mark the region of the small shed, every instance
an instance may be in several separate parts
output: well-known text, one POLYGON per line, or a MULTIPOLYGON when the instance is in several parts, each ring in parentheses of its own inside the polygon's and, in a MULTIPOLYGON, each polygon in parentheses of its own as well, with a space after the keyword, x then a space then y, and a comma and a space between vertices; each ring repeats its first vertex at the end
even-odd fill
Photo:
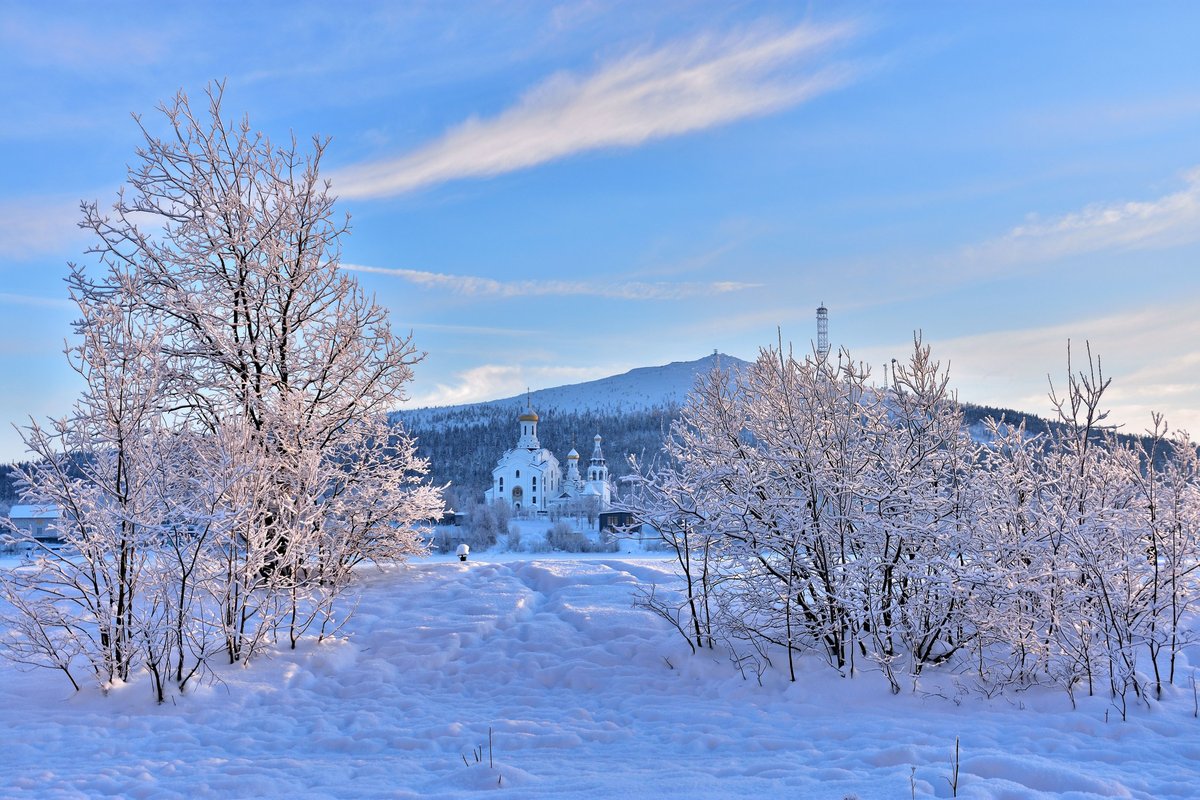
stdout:
POLYGON ((599 527, 601 531, 619 531, 631 533, 640 533, 641 527, 632 513, 627 511, 610 511, 599 513, 599 527))
POLYGON ((52 527, 60 519, 60 510, 58 506, 53 504, 20 504, 12 506, 9 513, 10 520, 14 526, 38 541, 53 542, 58 540, 58 533, 52 527))

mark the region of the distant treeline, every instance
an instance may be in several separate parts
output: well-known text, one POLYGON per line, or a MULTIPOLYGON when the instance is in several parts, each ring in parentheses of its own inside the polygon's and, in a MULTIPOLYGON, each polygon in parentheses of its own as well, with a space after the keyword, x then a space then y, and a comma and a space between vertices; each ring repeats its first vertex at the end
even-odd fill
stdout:
MULTIPOLYGON (((517 443, 519 405, 509 407, 485 406, 425 409, 395 415, 418 440, 418 454, 430 460, 430 479, 439 484, 451 483, 448 503, 460 510, 479 500, 490 485, 492 470, 500 456, 517 443)), ((618 408, 582 411, 539 408, 539 442, 554 453, 565 471, 566 453, 573 447, 580 452, 582 472, 592 452, 594 434, 601 433, 610 476, 620 490, 619 479, 629 474, 628 455, 633 454, 641 460, 653 458, 660 452, 666 431, 680 414, 680 406, 673 404, 638 410, 618 408)), ((1014 425, 1025 424, 1028 435, 1044 434, 1058 424, 1036 416, 990 406, 963 404, 964 423, 982 436, 982 422, 989 417, 1006 420, 1014 425)), ((1145 440, 1145 436, 1120 435, 1121 441, 1145 440)), ((1158 455, 1160 460, 1168 455, 1165 448, 1158 455)))
MULTIPOLYGON (((482 499, 483 492, 491 485, 491 471, 502 454, 517 444, 519 404, 509 407, 486 405, 400 412, 392 417, 418 438, 418 453, 430 461, 430 480, 439 485, 451 483, 448 504, 461 510, 482 499)), ((566 454, 573 446, 580 454, 581 471, 585 471, 593 449, 593 436, 600 433, 611 478, 620 490, 619 478, 629 474, 628 455, 648 460, 658 455, 668 428, 680 414, 680 406, 671 404, 644 409, 609 408, 583 411, 539 408, 539 442, 554 453, 565 471, 566 454)), ((963 404, 964 422, 975 429, 989 416, 1020 424, 1023 420, 1030 435, 1044 433, 1056 424, 1032 415, 988 406, 963 404)), ((0 463, 0 512, 19 502, 17 466, 0 463)), ((1145 437, 1125 434, 1119 438, 1128 441, 1145 437)), ((1165 449, 1159 453, 1160 459, 1167 456, 1165 449)))
MULTIPOLYGON (((519 435, 517 416, 521 411, 520 407, 477 406, 402 412, 396 416, 408 431, 417 437, 419 454, 430 461, 430 477, 437 484, 451 483, 452 489, 447 502, 458 510, 481 500, 483 493, 491 484, 491 471, 502 454, 515 446, 519 435)), ((603 438, 602 446, 612 481, 619 484, 619 479, 629 473, 628 455, 650 458, 659 451, 671 422, 679 416, 680 407, 674 404, 634 410, 616 408, 580 411, 549 408, 536 410, 539 416, 538 438, 541 444, 556 456, 565 472, 567 454, 573 446, 579 452, 581 472, 585 472, 594 447, 594 436, 599 433, 603 438)))
POLYGON ((19 503, 19 495, 18 482, 19 478, 18 465, 10 464, 0 464, 0 511, 5 511, 13 505, 19 503))

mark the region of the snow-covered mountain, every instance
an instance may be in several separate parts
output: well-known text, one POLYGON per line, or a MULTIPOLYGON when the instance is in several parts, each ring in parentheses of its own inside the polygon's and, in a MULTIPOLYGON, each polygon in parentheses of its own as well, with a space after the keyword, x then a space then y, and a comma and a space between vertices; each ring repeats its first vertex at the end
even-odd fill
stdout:
MULTIPOLYGON (((582 383, 532 391, 529 400, 542 419, 539 434, 543 445, 563 457, 572 446, 587 454, 594 434, 601 433, 613 478, 619 478, 627 472, 626 454, 644 457, 659 452, 664 436, 698 377, 719 365, 723 369, 742 373, 751 363, 729 355, 715 353, 695 360, 634 369, 622 374, 582 383)), ((527 406, 524 394, 479 403, 405 410, 393 416, 418 438, 419 452, 431 461, 431 477, 435 483, 449 482, 474 496, 490 483, 490 470, 497 457, 515 442, 516 416, 527 406)), ((1044 433, 1056 424, 1036 416, 1009 409, 963 403, 964 422, 977 442, 988 438, 982 421, 987 417, 1004 418, 1013 423, 1025 422, 1028 434, 1044 433)), ((1133 437, 1122 437, 1123 441, 1133 442, 1133 437)))
MULTIPOLYGON (((542 419, 539 431, 540 443, 563 459, 572 446, 589 455, 594 434, 603 434, 610 473, 615 480, 628 473, 627 455, 652 456, 660 451, 666 433, 698 376, 719 365, 723 370, 742 371, 749 363, 728 355, 714 354, 697 360, 635 369, 626 373, 583 383, 532 391, 529 401, 542 419)), ((418 439, 418 453, 430 461, 430 479, 436 484, 449 483, 464 494, 452 502, 458 506, 480 496, 491 481, 490 471, 499 456, 516 442, 516 418, 526 406, 525 394, 481 403, 407 410, 394 415, 418 439)))
MULTIPOLYGON (((673 362, 665 365, 637 368, 621 374, 586 382, 536 390, 528 398, 534 409, 540 413, 545 410, 580 413, 595 412, 615 413, 641 411, 662 406, 681 405, 693 387, 697 376, 709 372, 716 366, 740 373, 750 362, 724 354, 715 353, 693 361, 673 362)), ((528 401, 523 393, 512 397, 455 406, 433 407, 405 410, 400 417, 407 422, 427 423, 457 417, 463 410, 523 409, 528 401)))
MULTIPOLYGON (((611 473, 616 480, 628 472, 627 455, 632 454, 644 459, 659 452, 665 435, 699 376, 718 367, 734 372, 745 371, 750 363, 729 355, 715 353, 695 360, 634 369, 622 374, 582 383, 532 391, 529 401, 542 419, 539 431, 541 443, 562 458, 572 446, 587 454, 594 434, 602 434, 611 473)), ((397 413, 394 418, 418 438, 418 453, 429 459, 433 483, 459 486, 467 499, 476 497, 491 483, 490 471, 497 458, 515 442, 516 417, 526 407, 527 397, 523 394, 479 403, 414 409, 397 413)), ((1003 415, 1010 420, 1027 419, 1031 432, 1044 429, 1044 421, 1004 409, 968 406, 964 410, 967 424, 978 439, 983 437, 982 417, 1003 415)))

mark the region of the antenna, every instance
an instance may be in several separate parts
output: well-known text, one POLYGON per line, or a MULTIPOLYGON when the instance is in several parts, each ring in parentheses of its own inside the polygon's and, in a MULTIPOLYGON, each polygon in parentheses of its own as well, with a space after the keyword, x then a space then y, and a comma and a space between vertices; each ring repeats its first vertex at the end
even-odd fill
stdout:
POLYGON ((828 338, 828 310, 822 301, 821 305, 816 309, 817 321, 817 342, 816 346, 817 354, 822 361, 827 358, 830 350, 828 338))

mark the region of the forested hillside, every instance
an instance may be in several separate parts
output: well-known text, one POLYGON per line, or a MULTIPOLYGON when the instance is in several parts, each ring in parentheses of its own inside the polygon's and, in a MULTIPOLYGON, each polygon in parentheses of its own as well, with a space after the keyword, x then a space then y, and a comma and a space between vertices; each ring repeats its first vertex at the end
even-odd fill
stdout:
MULTIPOLYGON (((503 453, 515 445, 518 434, 516 420, 523 407, 517 401, 508 406, 489 404, 403 411, 393 417, 418 438, 418 453, 430 461, 430 478, 436 485, 451 484, 449 504, 457 509, 479 500, 490 481, 492 468, 503 453)), ((680 406, 672 402, 647 408, 563 409, 551 407, 539 408, 539 440, 563 462, 572 446, 579 451, 583 465, 591 455, 594 435, 601 434, 610 473, 619 492, 621 477, 629 474, 628 455, 635 455, 640 459, 653 457, 660 451, 665 433, 680 413, 680 406)), ((1052 424, 1048 420, 1006 409, 964 404, 964 421, 978 438, 984 418, 1002 416, 1013 422, 1025 421, 1028 434, 1044 433, 1052 424)), ((0 464, 0 512, 18 501, 15 466, 0 464)))
MULTIPOLYGON (((724 354, 657 367, 643 368, 602 380, 532 392, 532 403, 539 416, 539 440, 565 464, 566 453, 575 446, 584 465, 591 456, 594 436, 599 432, 615 488, 620 492, 620 478, 629 474, 628 455, 649 459, 657 455, 672 421, 679 417, 682 402, 695 377, 719 363, 726 368, 744 370, 748 363, 724 354)), ((492 469, 500 455, 515 445, 518 436, 517 417, 525 408, 526 397, 459 406, 405 410, 391 416, 418 438, 418 453, 430 461, 430 479, 437 485, 451 484, 448 505, 460 509, 479 500, 490 482, 492 469)), ((990 416, 1025 423, 1028 435, 1044 433, 1054 425, 1043 418, 1011 410, 964 403, 964 422, 977 440, 984 437, 983 420, 990 416)), ((0 464, 0 510, 18 501, 14 467, 0 464)))
MULTIPOLYGON (((524 406, 515 401, 508 405, 485 404, 437 409, 420 409, 395 416, 418 440, 418 453, 430 461, 431 479, 438 484, 452 484, 450 504, 458 509, 479 500, 491 481, 491 471, 500 455, 515 445, 518 435, 517 418, 524 406)), ((647 460, 657 455, 672 421, 679 417, 681 407, 673 402, 648 408, 566 409, 538 406, 539 421, 538 434, 542 446, 551 450, 565 467, 565 455, 573 446, 581 453, 581 464, 586 465, 597 433, 603 436, 603 447, 612 479, 620 490, 620 478, 629 474, 628 455, 647 460)), ((1006 409, 965 404, 964 421, 979 439, 984 418, 1002 416, 1014 423, 1025 422, 1028 434, 1044 433, 1052 424, 1041 418, 1006 409)))
POLYGON ((19 502, 18 480, 20 476, 17 465, 9 464, 0 464, 0 513, 6 513, 9 508, 19 502))
MULTIPOLYGON (((453 489, 449 501, 455 508, 480 500, 491 479, 491 471, 500 455, 515 445, 518 437, 517 416, 523 411, 518 403, 508 407, 492 405, 466 406, 443 409, 423 409, 418 413, 401 413, 397 417, 418 440, 418 453, 430 461, 432 480, 438 484, 450 483, 453 489)), ((670 422, 679 416, 679 406, 670 404, 638 409, 608 409, 564 410, 551 407, 537 409, 540 418, 538 433, 541 444, 555 454, 564 467, 567 453, 573 447, 579 451, 584 466, 592 453, 596 433, 603 437, 603 447, 612 480, 619 486, 619 479, 629 473, 628 455, 651 457, 659 451, 670 422)))

